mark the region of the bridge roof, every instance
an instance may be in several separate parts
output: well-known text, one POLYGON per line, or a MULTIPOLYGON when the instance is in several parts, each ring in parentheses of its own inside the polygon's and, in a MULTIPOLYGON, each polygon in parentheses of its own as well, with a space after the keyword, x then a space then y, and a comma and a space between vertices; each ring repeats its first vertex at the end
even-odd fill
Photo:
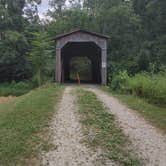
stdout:
POLYGON ((90 35, 99 37, 100 38, 109 39, 110 37, 105 35, 94 32, 89 31, 80 29, 74 31, 72 31, 68 33, 62 34, 59 35, 55 37, 55 40, 58 40, 62 38, 79 32, 81 33, 85 33, 90 35))

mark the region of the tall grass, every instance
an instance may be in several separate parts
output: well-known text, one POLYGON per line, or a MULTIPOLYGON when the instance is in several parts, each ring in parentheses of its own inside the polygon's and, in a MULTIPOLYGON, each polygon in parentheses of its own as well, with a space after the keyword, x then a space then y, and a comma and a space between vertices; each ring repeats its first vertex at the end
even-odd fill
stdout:
POLYGON ((143 74, 138 74, 134 77, 129 78, 127 82, 127 87, 132 93, 133 94, 137 96, 146 98, 149 101, 155 104, 157 104, 166 105, 166 72, 165 74, 161 74, 150 76, 146 74, 142 73, 143 74))
POLYGON ((124 94, 130 94, 144 98, 148 100, 149 102, 160 105, 166 105, 166 72, 158 73, 160 74, 150 75, 146 73, 140 73, 132 77, 129 77, 126 71, 124 72, 120 72, 119 75, 115 76, 111 84, 110 85, 114 91, 115 90, 116 90, 124 94))

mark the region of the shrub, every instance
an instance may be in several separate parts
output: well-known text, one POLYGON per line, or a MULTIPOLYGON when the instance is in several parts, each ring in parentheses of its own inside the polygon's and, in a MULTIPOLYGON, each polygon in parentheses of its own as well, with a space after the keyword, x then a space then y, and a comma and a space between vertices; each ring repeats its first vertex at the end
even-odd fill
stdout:
POLYGON ((129 94, 129 93, 140 97, 145 98, 149 101, 155 104, 164 105, 166 105, 166 72, 163 72, 158 74, 152 75, 145 73, 141 73, 134 75, 136 76, 130 77, 128 76, 126 71, 124 72, 120 72, 113 80, 111 86, 113 90, 118 90, 122 93, 129 94))
POLYGON ((19 96, 24 94, 28 92, 32 89, 33 89, 33 87, 31 83, 27 81, 28 82, 20 82, 16 83, 15 81, 12 81, 12 83, 6 83, 0 84, 0 96, 8 96, 10 95, 15 96, 19 96))
POLYGON ((150 101, 156 104, 166 104, 166 85, 165 87, 166 82, 166 78, 165 76, 160 74, 151 76, 143 73, 141 74, 137 74, 136 76, 129 79, 128 80, 128 84, 129 89, 131 89, 133 94, 138 96, 141 97, 147 98, 150 101))
POLYGON ((124 89, 125 86, 129 77, 127 71, 120 71, 119 74, 114 77, 110 85, 113 90, 120 90, 124 89))

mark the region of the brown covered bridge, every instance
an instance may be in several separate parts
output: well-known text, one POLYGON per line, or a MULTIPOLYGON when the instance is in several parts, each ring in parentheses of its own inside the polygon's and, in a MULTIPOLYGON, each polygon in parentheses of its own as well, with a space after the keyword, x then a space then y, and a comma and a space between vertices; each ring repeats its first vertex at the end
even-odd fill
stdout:
POLYGON ((93 83, 96 83, 105 85, 107 82, 107 41, 109 37, 107 36, 96 33, 83 30, 77 30, 72 32, 57 36, 55 40, 56 40, 56 72, 55 79, 57 83, 62 83, 71 81, 70 80, 70 62, 73 57, 79 56, 83 56, 88 57, 88 58, 91 62, 92 66, 91 65, 92 71, 92 77, 93 83))

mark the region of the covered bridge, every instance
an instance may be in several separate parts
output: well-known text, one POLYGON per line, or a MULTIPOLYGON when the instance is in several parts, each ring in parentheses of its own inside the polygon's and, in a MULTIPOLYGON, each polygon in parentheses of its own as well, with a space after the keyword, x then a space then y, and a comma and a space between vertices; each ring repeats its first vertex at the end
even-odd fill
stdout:
POLYGON ((86 57, 91 61, 92 81, 94 83, 103 84, 104 86, 107 82, 107 39, 110 37, 96 33, 83 30, 77 30, 72 32, 57 36, 55 39, 56 41, 56 64, 55 81, 59 83, 68 82, 71 80, 70 75, 71 68, 70 63, 72 58, 75 57, 86 57))

